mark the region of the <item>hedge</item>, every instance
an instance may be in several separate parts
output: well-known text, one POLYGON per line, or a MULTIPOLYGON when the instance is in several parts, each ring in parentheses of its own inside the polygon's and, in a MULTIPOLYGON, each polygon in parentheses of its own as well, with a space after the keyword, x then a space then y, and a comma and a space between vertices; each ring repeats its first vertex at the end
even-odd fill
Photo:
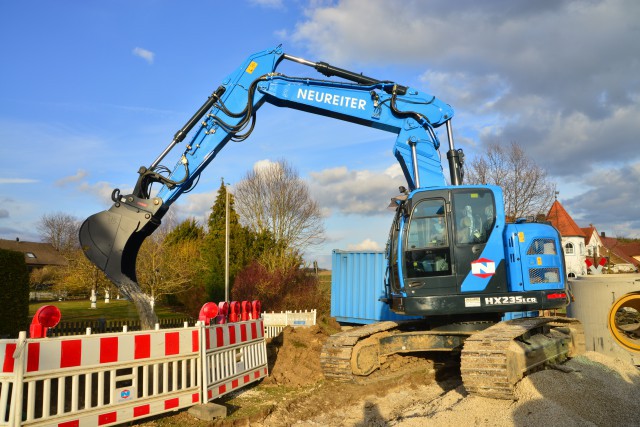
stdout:
POLYGON ((20 331, 26 331, 29 323, 29 276, 25 260, 23 253, 8 250, 0 249, 0 338, 17 338, 20 331))

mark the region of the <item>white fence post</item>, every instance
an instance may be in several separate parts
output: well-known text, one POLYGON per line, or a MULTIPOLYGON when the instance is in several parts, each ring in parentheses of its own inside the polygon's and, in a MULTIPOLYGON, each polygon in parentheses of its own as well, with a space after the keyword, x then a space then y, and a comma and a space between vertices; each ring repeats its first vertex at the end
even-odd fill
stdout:
POLYGON ((21 406, 24 386, 23 382, 25 367, 25 363, 26 331, 21 331, 18 340, 13 356, 14 362, 14 381, 11 399, 11 405, 9 415, 9 427, 16 427, 20 426, 22 417, 22 404, 21 406))
POLYGON ((199 345, 201 381, 200 404, 204 404, 208 402, 207 393, 208 386, 207 381, 207 369, 208 365, 207 360, 206 335, 207 331, 205 323, 203 321, 199 321, 195 324, 199 327, 199 345))

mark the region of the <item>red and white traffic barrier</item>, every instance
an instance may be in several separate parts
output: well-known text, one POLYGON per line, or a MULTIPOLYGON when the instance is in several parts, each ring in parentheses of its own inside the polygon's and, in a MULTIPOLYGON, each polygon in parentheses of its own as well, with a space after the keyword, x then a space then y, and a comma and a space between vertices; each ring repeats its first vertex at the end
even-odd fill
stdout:
POLYGON ((269 313, 262 313, 262 317, 264 322, 264 331, 266 338, 273 338, 279 335, 287 326, 298 327, 311 326, 316 325, 316 319, 317 313, 315 309, 308 311, 297 310, 295 311, 285 311, 278 313, 273 312, 269 313))
POLYGON ((259 380, 267 375, 267 358, 263 324, 262 319, 252 321, 211 326, 206 331, 204 347, 205 351, 203 359, 203 371, 206 385, 203 392, 209 400, 214 399, 251 382, 259 380))
POLYGON ((194 326, 177 329, 38 339, 27 339, 24 331, 17 340, 0 340, 0 426, 47 426, 66 427, 105 426, 123 423, 207 402, 267 376, 266 347, 262 319, 208 326, 202 321, 194 326))

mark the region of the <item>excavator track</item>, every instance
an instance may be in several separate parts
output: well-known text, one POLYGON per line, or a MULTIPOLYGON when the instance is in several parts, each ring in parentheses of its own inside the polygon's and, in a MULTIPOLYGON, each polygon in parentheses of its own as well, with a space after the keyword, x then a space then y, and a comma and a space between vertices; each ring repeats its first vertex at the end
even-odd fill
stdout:
POLYGON ((461 375, 466 390, 470 393, 491 398, 515 400, 515 385, 526 373, 534 371, 549 363, 558 363, 568 358, 582 353, 586 350, 582 325, 575 319, 553 317, 539 318, 525 318, 502 322, 496 324, 467 338, 461 354, 461 375))
POLYGON ((384 321, 350 329, 330 336, 323 347, 320 357, 320 364, 325 377, 332 380, 344 382, 351 382, 355 381, 355 375, 353 374, 352 359, 353 350, 356 344, 375 334, 393 329, 399 326, 398 322, 384 321))
POLYGON ((366 376, 380 367, 380 356, 404 351, 406 347, 392 351, 388 345, 390 337, 401 337, 408 347, 416 348, 422 346, 421 350, 461 349, 460 371, 465 388, 469 393, 485 397, 515 400, 515 384, 526 375, 549 364, 555 364, 585 352, 585 342, 582 326, 577 320, 560 317, 538 317, 519 319, 497 323, 481 330, 455 333, 435 330, 409 333, 401 327, 404 323, 388 321, 357 327, 335 334, 328 338, 321 352, 320 363, 325 377, 331 380, 345 382, 366 382, 366 376))

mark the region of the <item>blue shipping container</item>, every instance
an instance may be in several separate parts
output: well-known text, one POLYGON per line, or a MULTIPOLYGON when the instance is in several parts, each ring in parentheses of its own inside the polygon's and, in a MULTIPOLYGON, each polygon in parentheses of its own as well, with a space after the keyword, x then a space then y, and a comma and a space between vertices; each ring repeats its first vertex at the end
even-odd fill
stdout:
MULTIPOLYGON (((387 320, 398 321, 416 319, 421 317, 399 315, 391 311, 388 305, 378 300, 385 297, 384 281, 387 265, 387 261, 383 252, 364 252, 333 250, 332 257, 331 315, 340 323, 367 324, 387 320)), ((538 311, 505 313, 502 320, 508 320, 526 317, 535 317, 539 316, 538 311)))
POLYGON ((389 310, 388 305, 378 300, 385 297, 384 284, 384 279, 387 266, 387 261, 383 252, 361 252, 333 250, 332 257, 331 315, 340 323, 368 324, 385 320, 399 321, 415 318, 396 314, 389 310))

